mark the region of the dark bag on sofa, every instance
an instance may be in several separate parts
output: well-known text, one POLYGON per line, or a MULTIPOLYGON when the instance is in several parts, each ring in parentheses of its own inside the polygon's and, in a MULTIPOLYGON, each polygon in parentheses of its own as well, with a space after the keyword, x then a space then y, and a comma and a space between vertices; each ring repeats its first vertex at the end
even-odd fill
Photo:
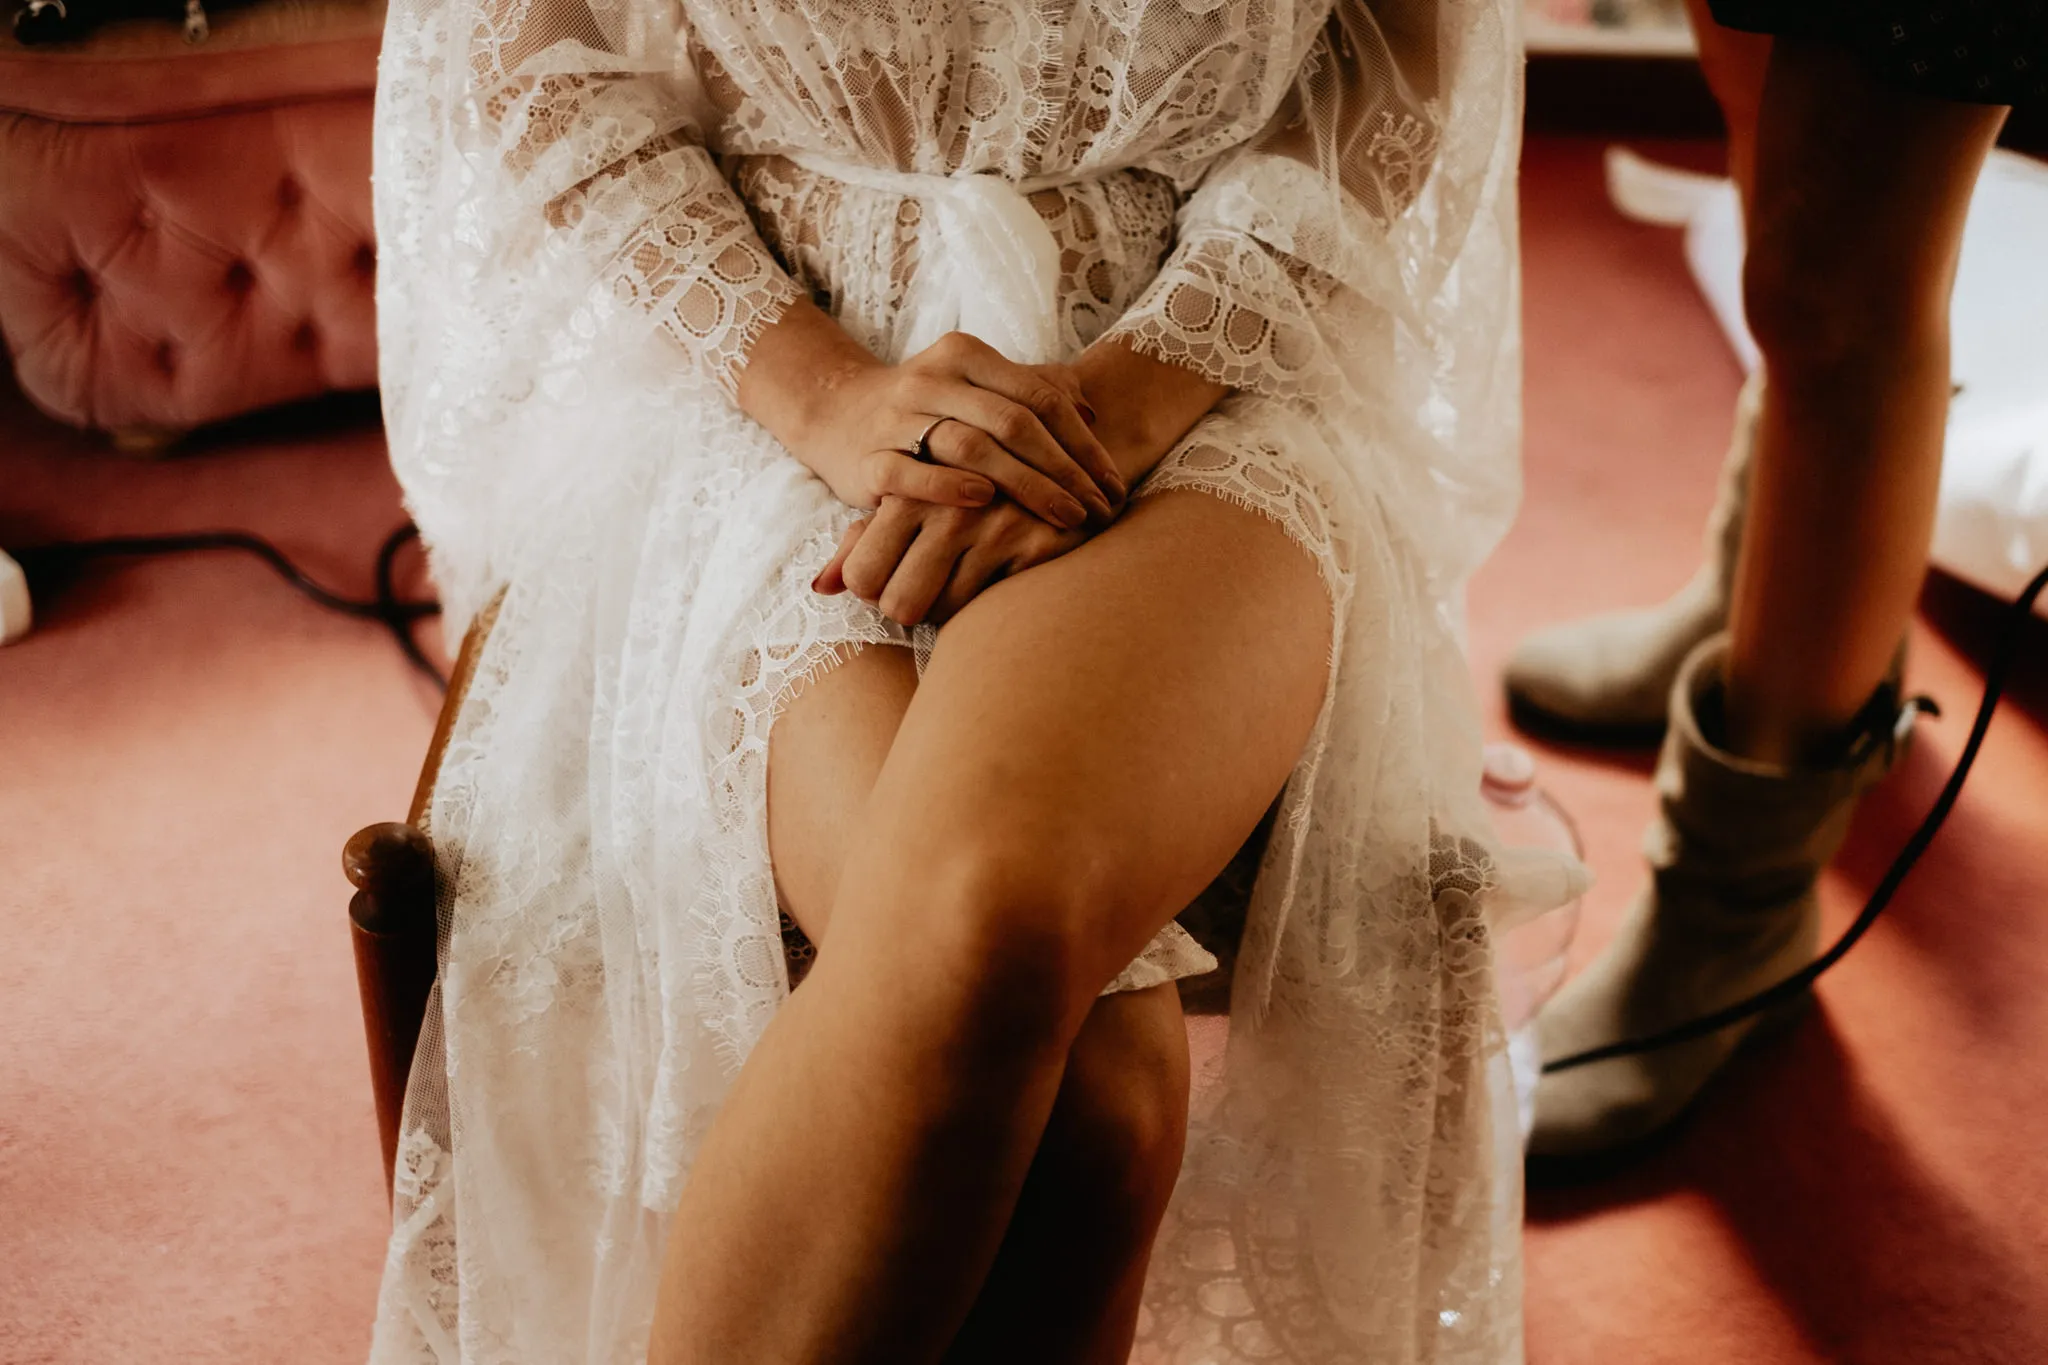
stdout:
POLYGON ((187 43, 203 42, 209 30, 206 10, 200 0, 27 0, 13 14, 13 30, 17 40, 25 45, 80 41, 100 24, 121 19, 155 19, 182 23, 187 43))

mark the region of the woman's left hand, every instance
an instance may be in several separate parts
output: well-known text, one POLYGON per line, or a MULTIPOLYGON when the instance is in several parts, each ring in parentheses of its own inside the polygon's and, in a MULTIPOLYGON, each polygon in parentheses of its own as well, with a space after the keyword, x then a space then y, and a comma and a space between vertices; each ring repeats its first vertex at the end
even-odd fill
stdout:
MULTIPOLYGON (((1004 498, 984 507, 941 506, 892 495, 883 498, 875 515, 852 525, 828 566, 814 579, 813 590, 830 595, 850 590, 902 624, 943 623, 992 583, 1071 551, 1104 528, 1094 524, 1063 531, 1004 498)), ((1228 390, 1181 366, 1153 358, 1112 339, 1092 345, 1072 367, 1040 367, 1063 391, 1077 384, 1101 416, 1095 428, 1126 486, 1134 487, 1228 390)))
POLYGON ((830 564, 813 580, 813 590, 830 596, 848 590, 902 625, 942 624, 993 583, 1070 551, 1091 538, 1092 528, 1060 529, 1007 500, 980 509, 946 506, 887 496, 875 514, 850 526, 830 564))

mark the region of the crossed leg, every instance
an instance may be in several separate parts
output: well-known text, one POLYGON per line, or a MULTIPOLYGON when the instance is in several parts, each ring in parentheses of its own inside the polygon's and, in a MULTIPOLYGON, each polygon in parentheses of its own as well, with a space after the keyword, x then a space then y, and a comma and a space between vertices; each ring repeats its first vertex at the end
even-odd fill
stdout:
MULTIPOLYGON (((1189 1060, 1177 989, 1167 984, 1098 999, 1074 1040, 1049 1119, 993 1267, 946 1360, 977 1365, 1057 1361, 1081 1365, 1122 1365, 1129 1355, 1149 1251, 1178 1172, 1187 1116, 1189 1060)), ((829 932, 831 902, 853 829, 916 689, 915 662, 903 649, 874 648, 853 657, 807 691, 775 724, 769 756, 769 833, 780 900, 814 944, 829 932)))
MULTIPOLYGON (((1197 492, 1146 498, 1094 542, 986 592, 947 627, 922 684, 869 700, 823 684, 798 699, 779 726, 816 707, 846 710, 852 750, 886 751, 844 843, 807 876, 778 848, 778 872, 794 905, 830 897, 817 966, 765 1032, 702 1147, 672 1226, 650 1353, 657 1365, 697 1362, 937 1362, 976 1312, 1004 1313, 999 1285, 977 1309, 1067 1078, 1095 1054, 1078 1040, 1138 1004, 1099 1006, 1097 993, 1228 862, 1292 770, 1324 695, 1329 637, 1329 604, 1311 562, 1269 521, 1197 492)), ((774 830, 799 814, 808 784, 843 782, 773 763, 774 830)), ((1132 1286, 1121 1284, 1096 1325, 1124 1334, 1132 1286)))

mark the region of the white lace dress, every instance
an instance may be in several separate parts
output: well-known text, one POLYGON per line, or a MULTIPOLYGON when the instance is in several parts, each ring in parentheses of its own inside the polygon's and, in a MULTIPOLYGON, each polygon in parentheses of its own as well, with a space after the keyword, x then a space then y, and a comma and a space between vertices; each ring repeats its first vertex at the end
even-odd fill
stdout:
MULTIPOLYGON (((1565 877, 1540 867, 1505 888, 1478 803, 1478 739, 1456 627, 1459 584, 1500 533, 1516 497, 1517 329, 1513 189, 1520 56, 1506 0, 394 0, 380 81, 376 162, 384 390, 394 458, 458 629, 490 595, 505 591, 428 816, 444 870, 441 974, 409 1094, 374 1361, 640 1363, 669 1211, 729 1083, 790 986, 765 838, 764 756, 772 719, 802 684, 863 646, 919 644, 861 603, 807 591, 852 514, 730 400, 753 335, 806 293, 885 359, 961 326, 1026 361, 1068 355, 1110 332, 1235 387, 1138 489, 1199 488, 1276 520, 1320 566, 1335 617, 1327 700, 1260 862, 1234 970, 1230 1043, 1214 1098, 1196 1115, 1181 1185, 1155 1256, 1139 1357, 1174 1362, 1506 1362, 1519 1358, 1518 1163, 1488 945, 1504 914, 1563 896, 1565 877)), ((1126 987, 1202 969, 1209 959, 1173 928, 1118 983, 1126 987)))

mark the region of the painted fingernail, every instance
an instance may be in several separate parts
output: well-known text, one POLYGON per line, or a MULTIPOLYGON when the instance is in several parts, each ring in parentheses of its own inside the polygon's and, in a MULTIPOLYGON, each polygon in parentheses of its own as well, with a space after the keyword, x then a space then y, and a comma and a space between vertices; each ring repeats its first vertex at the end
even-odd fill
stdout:
POLYGON ((810 586, 811 590, 815 593, 821 592, 820 586, 823 576, 822 570, 819 575, 815 576, 811 581, 810 586))

